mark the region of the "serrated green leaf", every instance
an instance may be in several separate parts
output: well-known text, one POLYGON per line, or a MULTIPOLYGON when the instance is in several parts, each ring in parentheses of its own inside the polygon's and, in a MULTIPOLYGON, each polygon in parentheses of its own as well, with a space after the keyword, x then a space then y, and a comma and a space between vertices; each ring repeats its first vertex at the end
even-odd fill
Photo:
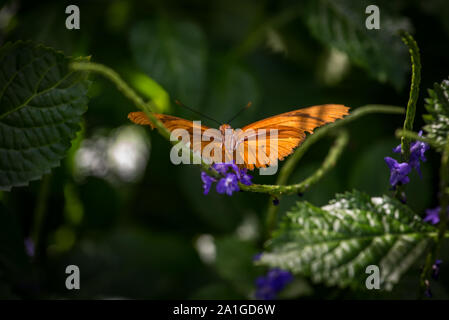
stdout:
POLYGON ((367 30, 365 22, 368 16, 364 11, 371 3, 367 1, 323 0, 318 1, 310 1, 304 12, 304 19, 312 34, 326 46, 333 47, 346 53, 353 63, 365 69, 369 75, 381 82, 390 82, 398 89, 403 88, 409 61, 406 50, 397 34, 398 29, 408 29, 408 22, 404 19, 394 19, 388 16, 387 10, 380 9, 380 29, 367 30))
POLYGON ((437 231, 434 227, 425 223, 406 206, 387 196, 371 198, 363 193, 355 191, 339 195, 327 205, 321 208, 306 202, 298 202, 285 217, 268 247, 269 252, 264 252, 259 263, 273 267, 278 267, 309 276, 316 282, 322 282, 329 285, 364 287, 366 278, 366 267, 370 265, 379 265, 381 287, 390 290, 400 277, 426 248, 437 231))
POLYGON ((447 142, 448 144, 449 134, 449 80, 443 80, 441 84, 435 83, 433 89, 428 89, 429 96, 426 100, 426 110, 430 113, 423 116, 423 118, 426 124, 423 128, 426 132, 426 137, 435 141, 436 144, 440 146, 440 151, 447 142))
POLYGON ((130 42, 133 55, 138 66, 149 76, 161 84, 169 93, 174 98, 180 100, 187 105, 198 106, 203 93, 206 64, 206 54, 205 37, 201 29, 194 24, 186 22, 170 21, 166 19, 160 18, 158 19, 139 22, 132 28, 130 36, 130 42))
POLYGON ((75 136, 80 127, 81 116, 87 109, 88 98, 87 93, 89 82, 84 74, 72 72, 68 67, 69 59, 61 53, 42 45, 37 45, 30 42, 8 43, 0 49, 0 190, 9 190, 14 186, 26 185, 29 181, 39 179, 52 168, 58 166, 71 144, 70 142, 75 136))

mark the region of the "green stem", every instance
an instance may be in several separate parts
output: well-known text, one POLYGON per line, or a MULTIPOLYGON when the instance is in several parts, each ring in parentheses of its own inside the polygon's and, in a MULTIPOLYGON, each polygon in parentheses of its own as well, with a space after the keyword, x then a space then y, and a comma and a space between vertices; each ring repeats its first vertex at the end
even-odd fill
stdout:
MULTIPOLYGON (((411 57, 412 71, 411 84, 409 98, 407 106, 406 116, 403 127, 404 130, 411 131, 413 130, 413 126, 416 110, 416 105, 419 95, 419 89, 421 77, 421 65, 420 58, 419 49, 416 42, 410 34, 405 31, 401 31, 400 33, 402 41, 407 45, 411 57)), ((402 153, 403 161, 407 162, 409 160, 410 152, 410 147, 411 139, 405 136, 401 137, 401 149, 402 153)))
MULTIPOLYGON (((419 51, 417 44, 411 35, 405 31, 400 31, 399 33, 403 42, 408 47, 411 59, 412 71, 409 98, 407 105, 406 114, 403 127, 403 131, 412 131, 416 110, 416 105, 419 95, 419 88, 421 76, 421 67, 419 51)), ((401 136, 401 158, 403 162, 408 162, 410 155, 410 149, 411 139, 407 136, 401 136)), ((403 196, 404 185, 401 185, 396 188, 394 192, 394 196, 399 199, 403 196)))

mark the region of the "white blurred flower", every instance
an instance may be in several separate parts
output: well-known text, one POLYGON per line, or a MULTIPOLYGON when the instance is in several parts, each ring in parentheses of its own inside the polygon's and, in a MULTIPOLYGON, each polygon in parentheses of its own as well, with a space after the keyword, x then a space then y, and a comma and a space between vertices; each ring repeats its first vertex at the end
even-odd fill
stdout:
POLYGON ((195 243, 195 247, 198 252, 199 255, 201 260, 205 263, 210 264, 214 262, 216 257, 216 247, 215 245, 213 236, 209 234, 202 234, 196 239, 195 243))
POLYGON ((144 173, 150 152, 150 144, 143 128, 132 125, 127 125, 118 128, 108 135, 97 134, 90 138, 84 140, 75 155, 75 176, 82 179, 88 176, 94 176, 104 178, 112 182, 120 181, 123 182, 130 182, 137 181, 144 173))

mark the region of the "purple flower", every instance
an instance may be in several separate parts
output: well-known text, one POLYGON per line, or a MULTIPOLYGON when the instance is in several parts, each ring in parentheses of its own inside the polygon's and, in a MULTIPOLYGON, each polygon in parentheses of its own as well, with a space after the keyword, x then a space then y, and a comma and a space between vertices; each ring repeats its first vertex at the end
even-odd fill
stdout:
POLYGON ((439 223, 440 220, 439 215, 440 208, 439 206, 433 209, 427 209, 426 212, 426 216, 423 220, 423 221, 428 222, 435 225, 435 224, 439 223))
POLYGON ((424 155, 425 151, 429 149, 429 145, 423 142, 417 141, 412 144, 411 148, 411 152, 409 162, 410 166, 416 170, 419 174, 422 179, 422 174, 420 168, 420 161, 426 162, 425 161, 427 160, 424 155))
POLYGON ((410 165, 407 163, 399 163, 394 159, 390 157, 385 157, 384 159, 388 166, 390 170, 390 184, 394 187, 399 183, 403 184, 407 184, 410 180, 408 176, 409 172, 410 174, 411 169, 410 165))
POLYGON ((293 280, 293 275, 288 271, 282 270, 278 268, 269 270, 267 276, 261 276, 256 279, 256 290, 255 295, 256 299, 267 300, 271 300, 275 299, 277 294, 289 283, 293 280))
MULTIPOLYGON (((439 216, 440 210, 440 206, 437 207, 432 209, 427 209, 426 212, 426 217, 422 221, 429 222, 432 224, 436 224, 440 222, 440 218, 439 216)), ((447 209, 447 213, 449 214, 449 206, 447 209)))
MULTIPOLYGON (((410 149, 410 157, 408 162, 411 167, 411 168, 416 169, 419 174, 421 178, 422 174, 420 168, 420 161, 426 162, 425 161, 427 160, 425 156, 425 153, 430 147, 427 143, 419 141, 416 141, 411 144, 410 149)), ((397 153, 401 153, 401 145, 399 145, 393 149, 393 152, 397 153)), ((423 131, 422 133, 422 129, 418 134, 421 138, 423 131)))
POLYGON ((260 260, 261 257, 263 253, 258 253, 253 256, 253 260, 254 262, 260 260))
POLYGON ((239 170, 237 166, 237 169, 236 173, 239 180, 242 184, 247 185, 251 185, 252 183, 251 179, 253 177, 247 174, 247 169, 245 168, 239 170))
POLYGON ((202 192, 206 195, 209 193, 212 183, 217 181, 216 179, 208 175, 204 172, 201 172, 201 178, 203 182, 203 186, 204 192, 202 192))
POLYGON ((440 270, 440 266, 442 262, 443 261, 439 259, 438 258, 432 266, 432 278, 436 280, 438 280, 440 270))
POLYGON ((218 164, 213 164, 212 167, 213 168, 219 173, 223 175, 224 175, 229 171, 227 170, 231 169, 235 172, 238 172, 238 166, 233 163, 216 163, 218 164))
POLYGON ((233 192, 241 190, 240 189, 238 185, 238 179, 236 174, 232 173, 228 173, 225 177, 220 179, 218 183, 217 182, 216 191, 221 194, 227 193, 226 194, 230 196, 231 196, 233 192))
POLYGON ((24 243, 25 247, 25 251, 26 253, 29 257, 33 257, 35 254, 35 248, 33 240, 30 238, 25 238, 24 243))
MULTIPOLYGON (((247 185, 251 185, 252 176, 248 175, 246 168, 240 169, 236 164, 232 163, 220 163, 216 164, 212 164, 212 168, 224 177, 219 179, 216 187, 216 191, 221 194, 225 193, 230 196, 234 192, 240 190, 238 183, 241 183, 247 185)), ((217 182, 217 179, 208 175, 202 171, 201 176, 203 183, 204 194, 208 194, 209 191, 213 182, 217 182)))

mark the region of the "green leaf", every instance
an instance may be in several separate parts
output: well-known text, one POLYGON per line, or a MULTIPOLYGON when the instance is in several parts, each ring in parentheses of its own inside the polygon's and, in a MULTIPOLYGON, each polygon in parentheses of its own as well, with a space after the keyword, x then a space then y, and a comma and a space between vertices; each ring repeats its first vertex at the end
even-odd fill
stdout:
POLYGON ((205 37, 201 29, 192 23, 172 21, 160 18, 161 19, 144 21, 138 23, 132 28, 130 36, 130 42, 133 55, 138 66, 153 79, 161 84, 169 93, 174 98, 180 100, 187 105, 198 106, 203 93, 206 64, 206 52, 205 37))
POLYGON ((298 202, 285 217, 269 246, 270 251, 263 254, 259 263, 273 267, 278 267, 309 276, 315 282, 322 282, 329 285, 360 287, 365 288, 366 266, 377 265, 380 269, 381 288, 389 290, 398 282, 401 276, 425 249, 430 242, 431 237, 436 235, 437 230, 424 222, 407 207, 398 201, 387 196, 371 198, 367 195, 358 191, 338 195, 327 205, 320 208, 306 202, 298 202))
POLYGON ((155 81, 151 78, 145 74, 136 72, 132 74, 131 80, 131 84, 135 87, 137 91, 145 97, 152 100, 157 107, 157 112, 166 113, 170 111, 170 99, 168 93, 155 81))
POLYGON ((449 80, 443 80, 441 84, 435 83, 433 89, 428 89, 429 96, 426 100, 426 110, 430 113, 423 116, 426 124, 423 128, 427 134, 427 138, 434 140, 441 147, 437 148, 441 151, 444 145, 448 144, 449 134, 449 80))
POLYGON ((304 18, 308 27, 313 35, 326 46, 335 48, 346 53, 355 64, 365 69, 370 76, 381 82, 390 82, 398 89, 403 88, 409 61, 406 48, 401 42, 396 32, 400 29, 408 29, 408 22, 404 19, 394 19, 388 15, 386 9, 380 9, 380 30, 368 30, 364 24, 368 16, 365 12, 366 7, 372 3, 365 1, 324 0, 310 1, 304 12, 304 18))
POLYGON ((86 74, 76 73, 69 70, 68 65, 70 60, 61 53, 47 47, 29 42, 6 43, 0 50, 0 190, 9 190, 14 186, 26 185, 29 181, 39 179, 52 168, 58 166, 70 147, 70 142, 75 136, 80 127, 81 116, 87 109, 87 93, 89 82, 86 78, 86 74))

